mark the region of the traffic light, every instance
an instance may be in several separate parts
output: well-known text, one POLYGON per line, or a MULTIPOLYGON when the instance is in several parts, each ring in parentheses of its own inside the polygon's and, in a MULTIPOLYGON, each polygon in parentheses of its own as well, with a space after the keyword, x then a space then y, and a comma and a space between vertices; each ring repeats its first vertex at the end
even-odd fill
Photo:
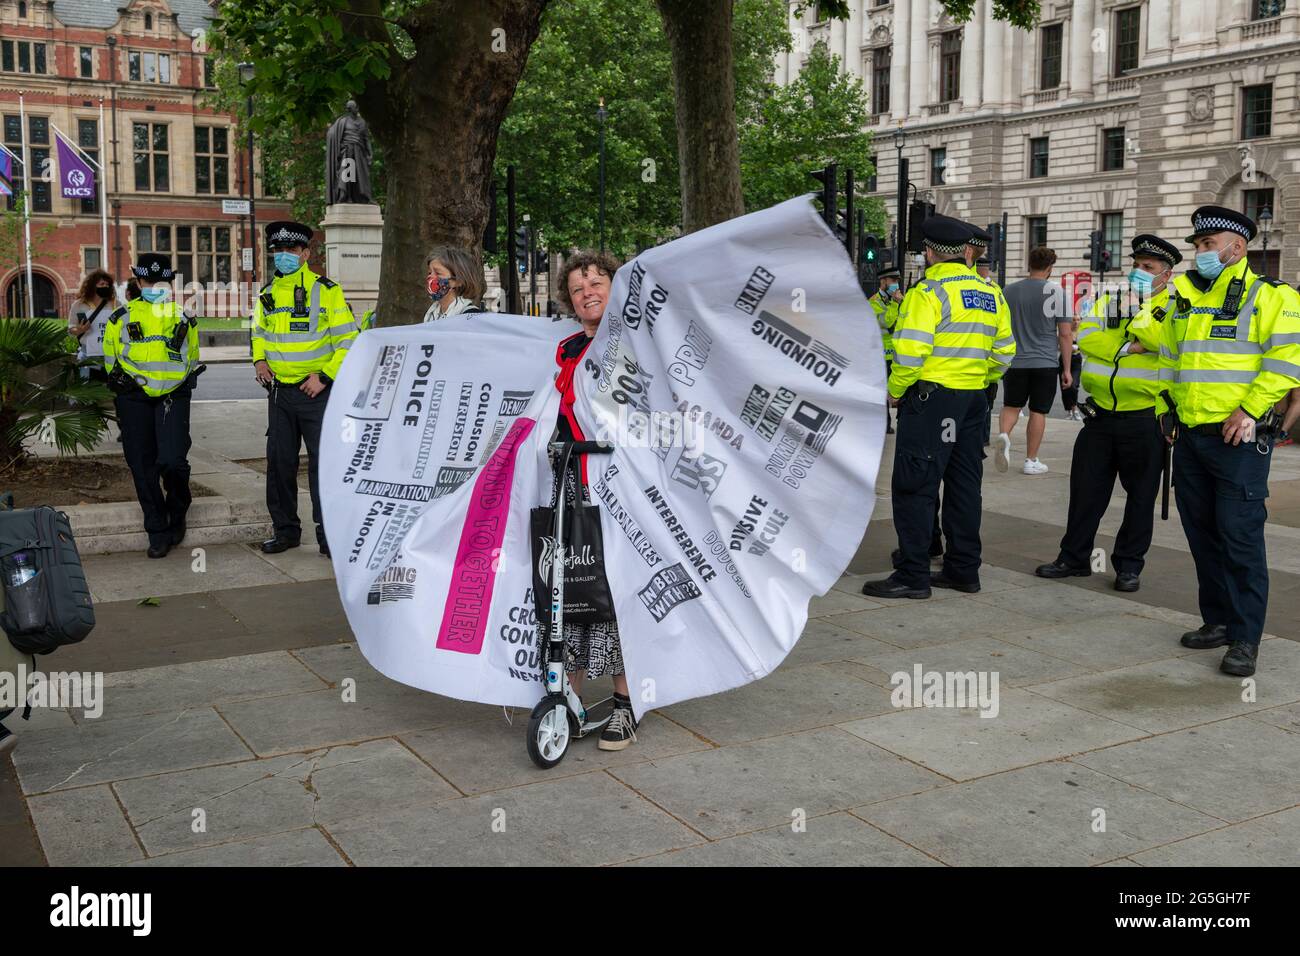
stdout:
POLYGON ((527 225, 519 225, 516 230, 514 240, 514 257, 520 272, 526 272, 529 259, 529 246, 530 242, 529 229, 527 225))
POLYGON ((862 239, 862 247, 861 260, 864 266, 871 267, 878 265, 880 260, 880 241, 875 235, 864 235, 862 239))
POLYGON ((549 270, 549 260, 548 253, 543 249, 538 249, 535 253, 533 272, 538 273, 547 273, 549 270))
POLYGON ((835 234, 840 241, 845 244, 846 248, 849 246, 852 227, 847 210, 837 210, 837 220, 834 227, 835 234))
POLYGON ((1002 239, 1000 222, 994 222, 987 225, 987 231, 991 237, 987 254, 991 273, 996 273, 1002 254, 1002 239))
POLYGON ((1112 270, 1112 264, 1111 253, 1108 248, 1103 248, 1101 254, 1101 267, 1100 272, 1104 273, 1112 270))
POLYGON ((1089 271, 1093 273, 1100 273, 1104 271, 1103 259, 1104 243, 1102 230, 1098 229, 1090 233, 1089 271))
POLYGON ((924 249, 920 226, 923 221, 935 215, 935 203, 915 199, 908 208, 907 234, 907 250, 914 253, 922 253, 924 249))
POLYGON ((833 230, 837 229, 838 222, 837 213, 838 181, 837 164, 832 163, 822 169, 811 172, 810 176, 822 184, 823 219, 833 230))
POLYGON ((861 238, 861 245, 859 257, 859 273, 864 288, 874 294, 878 272, 882 268, 881 257, 880 240, 875 235, 863 234, 861 238))

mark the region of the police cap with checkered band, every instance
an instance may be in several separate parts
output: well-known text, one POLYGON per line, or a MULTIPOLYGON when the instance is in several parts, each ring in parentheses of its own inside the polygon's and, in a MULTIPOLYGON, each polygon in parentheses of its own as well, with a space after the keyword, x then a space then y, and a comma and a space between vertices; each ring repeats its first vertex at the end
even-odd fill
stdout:
POLYGON ((277 221, 267 224, 265 231, 267 249, 271 250, 309 245, 311 239, 314 234, 311 228, 301 223, 290 221, 277 221))
POLYGON ((955 256, 960 255, 972 235, 972 227, 968 224, 951 217, 936 215, 923 220, 920 226, 920 231, 924 244, 940 255, 955 256))
POLYGON ((1230 232, 1243 236, 1248 242, 1256 236, 1256 225, 1250 218, 1235 210, 1220 206, 1208 205, 1198 208, 1192 215, 1193 233, 1186 238, 1186 242, 1191 243, 1198 237, 1219 232, 1230 232))
POLYGON ((1134 237, 1131 243, 1131 258, 1146 256, 1158 259, 1172 267, 1182 261, 1182 255, 1173 244, 1152 234, 1141 234, 1134 237))
POLYGON ((175 277, 170 256, 158 253, 142 253, 135 264, 131 269, 132 274, 138 279, 148 282, 161 281, 170 281, 175 277))

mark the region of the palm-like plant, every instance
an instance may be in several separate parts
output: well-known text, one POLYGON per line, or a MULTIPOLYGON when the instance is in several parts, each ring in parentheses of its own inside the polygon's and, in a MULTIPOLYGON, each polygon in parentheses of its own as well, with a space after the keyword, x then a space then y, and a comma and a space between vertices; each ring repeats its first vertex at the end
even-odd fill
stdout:
POLYGON ((82 379, 74 345, 65 325, 55 319, 0 318, 0 469, 7 468, 26 455, 24 444, 33 437, 55 446, 61 455, 92 449, 105 434, 110 416, 112 394, 104 383, 82 379))

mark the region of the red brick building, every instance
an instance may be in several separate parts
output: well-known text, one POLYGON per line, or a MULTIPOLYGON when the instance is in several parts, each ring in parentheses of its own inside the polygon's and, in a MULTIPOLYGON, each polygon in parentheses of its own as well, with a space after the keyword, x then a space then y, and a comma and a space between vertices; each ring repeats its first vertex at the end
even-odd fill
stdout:
MULTIPOLYGON (((23 127, 18 98, 22 93, 32 168, 33 289, 37 315, 64 316, 86 270, 103 265, 121 282, 138 254, 151 251, 168 253, 188 284, 195 280, 207 289, 253 280, 242 261, 241 250, 249 246, 249 217, 222 213, 222 199, 248 199, 248 151, 236 132, 234 116, 216 111, 205 103, 213 89, 213 68, 204 42, 215 4, 202 0, 83 0, 0 0, 0 141, 20 157, 23 127), (102 142, 107 194, 108 249, 102 248, 99 199, 62 199, 55 172, 55 126, 98 160, 102 142), (48 181, 38 175, 50 160, 48 181)), ((0 313, 26 314, 23 257, 0 264, 0 313)), ((255 173, 257 222, 290 216, 288 202, 262 198, 260 169, 255 173)), ((207 315, 239 314, 236 297, 209 293, 201 309, 207 315)), ((265 251, 258 237, 259 277, 266 276, 265 251)), ((23 180, 15 163, 15 187, 23 180)))

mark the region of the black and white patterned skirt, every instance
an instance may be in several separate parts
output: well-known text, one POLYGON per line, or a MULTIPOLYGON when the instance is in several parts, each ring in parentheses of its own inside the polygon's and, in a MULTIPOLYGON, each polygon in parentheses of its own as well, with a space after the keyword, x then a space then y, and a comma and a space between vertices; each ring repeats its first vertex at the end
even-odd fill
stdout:
MULTIPOLYGON (((567 650, 565 670, 570 673, 583 669, 589 679, 608 675, 623 675, 624 668, 617 621, 590 624, 564 623, 564 637, 567 650)), ((578 482, 573 468, 566 472, 564 485, 566 504, 571 507, 575 504, 578 492, 578 482)), ((583 487, 583 503, 590 503, 590 492, 583 487)))

